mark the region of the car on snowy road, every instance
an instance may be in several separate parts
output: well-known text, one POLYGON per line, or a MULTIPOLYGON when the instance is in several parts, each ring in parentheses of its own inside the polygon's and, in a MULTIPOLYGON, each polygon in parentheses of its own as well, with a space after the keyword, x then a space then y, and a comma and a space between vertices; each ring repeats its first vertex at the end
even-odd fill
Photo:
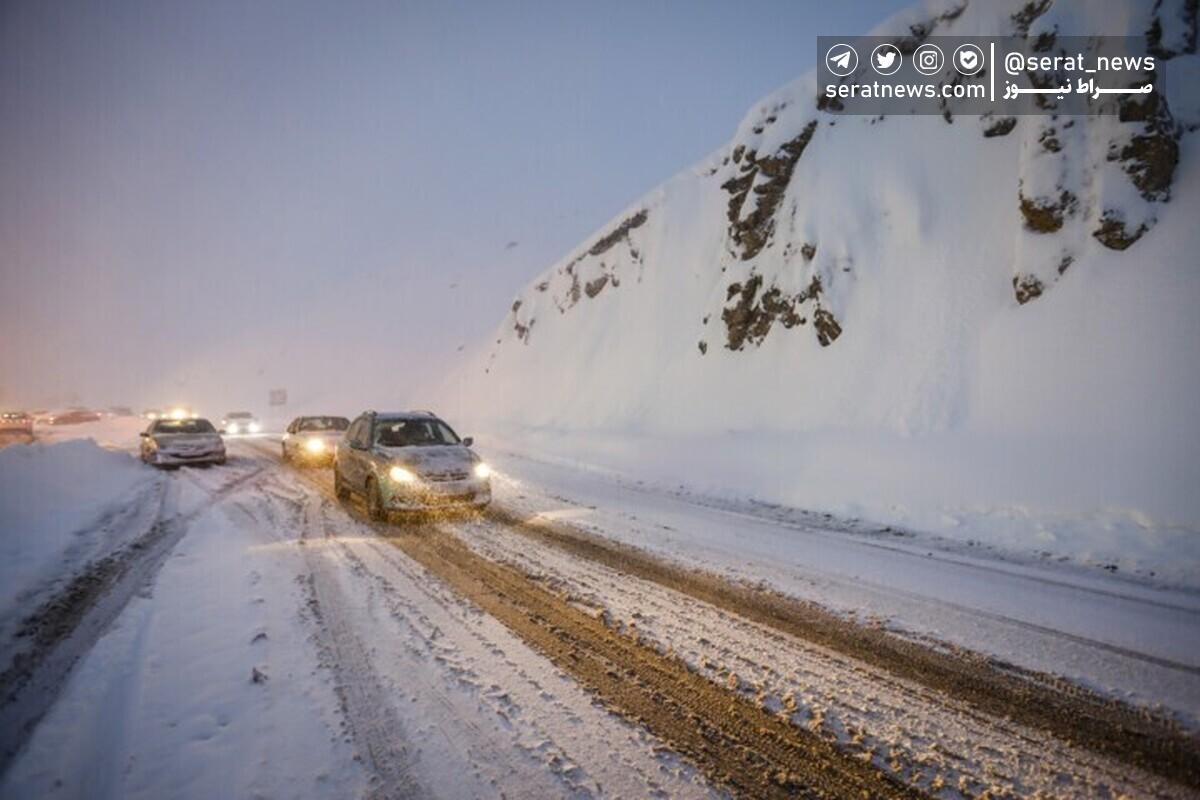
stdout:
POLYGON ((33 418, 27 413, 19 411, 8 411, 4 412, 0 412, 0 432, 32 435, 33 429, 33 418))
POLYGON ((282 440, 282 457, 285 462, 306 463, 329 463, 333 461, 335 449, 350 425, 348 418, 337 416, 303 416, 295 419, 288 425, 282 440))
POLYGON ((490 468, 469 448, 474 441, 469 437, 462 439, 442 420, 430 412, 379 413, 368 411, 356 418, 336 450, 334 461, 334 489, 339 500, 347 500, 353 493, 363 496, 372 520, 383 521, 391 511, 425 511, 455 508, 481 508, 491 501, 490 468))
POLYGON ((143 462, 162 467, 175 467, 185 464, 225 464, 226 452, 223 439, 211 423, 204 418, 175 420, 171 419, 154 420, 141 435, 140 455, 143 462))
POLYGON ((102 415, 98 412, 82 408, 73 408, 62 412, 51 414, 47 420, 48 424, 57 426, 80 424, 101 421, 102 415))
POLYGON ((227 435, 242 435, 259 433, 262 429, 261 421, 253 414, 247 411, 230 411, 221 420, 220 433, 227 435))
POLYGON ((33 441, 34 437, 33 431, 34 419, 30 414, 20 411, 6 411, 0 413, 0 446, 13 443, 25 443, 33 441))

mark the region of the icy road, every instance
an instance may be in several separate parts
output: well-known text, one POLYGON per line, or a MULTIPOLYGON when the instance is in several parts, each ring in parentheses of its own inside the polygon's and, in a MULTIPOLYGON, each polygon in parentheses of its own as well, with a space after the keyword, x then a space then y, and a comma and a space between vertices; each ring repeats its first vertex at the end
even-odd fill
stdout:
POLYGON ((328 470, 296 469, 280 462, 276 441, 231 441, 229 465, 154 475, 91 526, 107 551, 87 554, 62 579, 21 592, 33 607, 0 616, 5 645, 0 684, 0 797, 764 797, 1195 797, 1200 789, 1200 596, 1081 570, 931 548, 926 541, 793 512, 668 493, 518 457, 495 453, 497 502, 487 513, 389 525, 371 524, 360 507, 336 502, 328 470))

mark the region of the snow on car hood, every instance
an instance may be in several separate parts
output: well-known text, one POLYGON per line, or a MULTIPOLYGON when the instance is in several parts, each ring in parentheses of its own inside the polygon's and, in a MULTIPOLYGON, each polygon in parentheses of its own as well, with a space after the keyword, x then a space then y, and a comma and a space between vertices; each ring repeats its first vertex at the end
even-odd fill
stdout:
POLYGON ((434 474, 452 471, 468 471, 478 459, 467 447, 460 445, 439 445, 435 446, 377 447, 377 451, 397 463, 412 468, 419 473, 434 474))

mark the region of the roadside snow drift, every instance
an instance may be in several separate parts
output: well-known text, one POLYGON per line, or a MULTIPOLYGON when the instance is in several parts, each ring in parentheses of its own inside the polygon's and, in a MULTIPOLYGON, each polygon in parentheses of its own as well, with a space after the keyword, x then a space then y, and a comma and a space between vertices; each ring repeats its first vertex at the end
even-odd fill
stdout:
POLYGON ((1186 571, 1200 565, 1200 429, 1194 413, 1200 390, 1200 316, 1194 312, 1200 296, 1200 170, 1197 166, 1200 82, 1195 13, 1173 3, 930 2, 887 21, 875 33, 898 36, 1096 34, 1138 36, 1159 58, 1161 89, 1116 117, 841 117, 818 109, 814 75, 805 76, 753 107, 728 145, 635 203, 520 292, 494 339, 451 381, 446 410, 517 448, 688 486, 848 514, 1020 550, 1131 563, 1145 573, 1170 562, 1186 571))
POLYGON ((22 597, 58 577, 65 577, 113 542, 97 542, 103 517, 130 502, 133 494, 159 480, 158 476, 127 453, 104 449, 90 439, 77 439, 54 444, 15 445, 0 450, 0 618, 23 605, 22 597))

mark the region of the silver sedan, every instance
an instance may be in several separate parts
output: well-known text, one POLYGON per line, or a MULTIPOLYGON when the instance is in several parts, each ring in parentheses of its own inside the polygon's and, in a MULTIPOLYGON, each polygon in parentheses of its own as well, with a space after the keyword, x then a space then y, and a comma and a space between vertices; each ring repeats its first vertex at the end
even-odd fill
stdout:
POLYGON ((225 464, 226 452, 224 442, 212 424, 207 419, 160 419, 151 423, 141 435, 140 456, 145 463, 163 467, 175 467, 186 464, 225 464))

